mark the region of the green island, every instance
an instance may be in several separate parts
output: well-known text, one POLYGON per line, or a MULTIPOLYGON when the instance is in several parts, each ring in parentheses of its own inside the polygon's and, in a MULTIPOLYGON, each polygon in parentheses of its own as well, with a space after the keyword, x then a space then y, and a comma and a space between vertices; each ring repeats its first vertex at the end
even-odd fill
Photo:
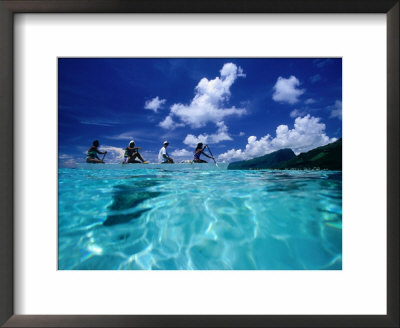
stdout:
POLYGON ((271 169, 294 169, 305 170, 309 169, 320 170, 342 170, 342 137, 340 139, 327 145, 316 148, 296 156, 292 150, 287 148, 276 151, 266 155, 248 160, 229 163, 228 170, 248 170, 271 169))

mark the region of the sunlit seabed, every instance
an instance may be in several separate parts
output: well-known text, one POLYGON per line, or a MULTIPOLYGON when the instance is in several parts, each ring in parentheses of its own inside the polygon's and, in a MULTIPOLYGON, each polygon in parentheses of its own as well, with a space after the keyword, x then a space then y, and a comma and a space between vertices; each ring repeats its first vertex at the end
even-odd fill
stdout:
POLYGON ((146 169, 128 170, 124 169, 102 170, 74 169, 64 168, 59 170, 58 269, 99 270, 142 269, 163 270, 192 269, 289 270, 342 269, 342 172, 326 171, 274 171, 270 170, 252 171, 200 171, 192 170, 170 171, 159 169, 146 169))

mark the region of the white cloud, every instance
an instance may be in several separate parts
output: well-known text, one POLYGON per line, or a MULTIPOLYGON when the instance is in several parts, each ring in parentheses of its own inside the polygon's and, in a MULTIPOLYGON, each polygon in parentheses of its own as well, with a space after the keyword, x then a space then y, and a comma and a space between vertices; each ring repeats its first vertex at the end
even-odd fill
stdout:
POLYGON ((303 89, 299 89, 300 82, 295 76, 291 76, 287 79, 282 77, 278 77, 277 81, 273 88, 274 92, 272 97, 274 101, 281 102, 286 102, 290 104, 293 104, 299 101, 299 97, 306 91, 303 89))
POLYGON ((205 144, 210 143, 218 143, 222 141, 231 140, 232 140, 228 133, 228 129, 224 122, 218 122, 217 124, 218 128, 217 132, 214 134, 201 134, 197 136, 197 137, 191 134, 188 134, 185 138, 183 142, 185 144, 194 147, 200 142, 205 144))
POLYGON ((325 133, 325 124, 320 122, 320 118, 312 117, 309 114, 303 117, 298 117, 295 119, 294 128, 290 130, 287 125, 281 125, 276 128, 276 135, 273 139, 269 134, 259 139, 255 136, 251 136, 248 138, 248 142, 244 150, 238 149, 232 149, 222 154, 217 158, 221 161, 228 162, 236 160, 241 160, 248 159, 267 154, 283 148, 290 148, 297 154, 308 151, 317 147, 322 146, 337 140, 336 138, 329 138, 325 133))
POLYGON ((308 105, 309 104, 317 103, 315 102, 317 101, 312 98, 309 98, 305 100, 304 103, 308 105))
POLYGON ((341 120, 342 120, 342 102, 338 100, 336 100, 334 105, 333 106, 329 106, 328 109, 332 111, 331 112, 330 118, 334 118, 336 117, 341 120))
POLYGON ((158 161, 158 151, 156 152, 149 150, 139 150, 139 152, 144 160, 145 160, 151 163, 157 163, 158 161))
POLYGON ((204 144, 208 143, 210 136, 206 134, 201 134, 197 136, 197 137, 191 134, 188 134, 185 138, 183 142, 185 144, 189 146, 194 147, 200 142, 204 144))
POLYGON ((134 131, 129 131, 116 135, 111 136, 107 136, 104 138, 115 140, 130 140, 134 139, 133 137, 134 131))
POLYGON ((166 101, 166 99, 159 99, 158 95, 157 97, 154 98, 150 100, 145 102, 145 104, 144 108, 147 109, 154 111, 156 114, 158 110, 158 109, 162 107, 163 103, 164 105, 166 101))
MULTIPOLYGON (((103 152, 107 150, 107 153, 103 160, 107 163, 121 163, 124 159, 125 148, 121 148, 112 146, 104 145, 100 145, 99 150, 103 152)), ((143 150, 139 150, 139 152, 145 161, 146 160, 150 161, 155 163, 156 157, 154 154, 154 152, 143 150)), ((104 156, 99 154, 100 159, 104 156)))
POLYGON ((238 78, 239 77, 246 77, 246 75, 243 71, 243 70, 239 65, 237 73, 238 78))
POLYGON ((193 155, 193 152, 189 151, 185 149, 177 149, 172 152, 171 155, 174 158, 181 159, 185 158, 190 159, 192 159, 193 155))
POLYGON ((70 155, 66 154, 59 154, 59 159, 58 164, 59 168, 75 168, 77 167, 77 163, 75 159, 70 155))
POLYGON ((240 131, 239 136, 244 136, 246 134, 243 132, 241 132, 240 131))
POLYGON ((303 111, 297 110, 299 109, 295 109, 290 112, 290 116, 291 118, 295 118, 300 116, 304 116, 306 113, 303 111))
POLYGON ((224 162, 228 162, 237 161, 248 159, 248 158, 245 153, 245 152, 240 149, 236 150, 237 149, 232 149, 218 156, 218 161, 224 162))
POLYGON ((161 127, 165 129, 170 129, 168 130, 175 129, 176 127, 180 127, 185 125, 181 123, 177 123, 172 119, 171 115, 168 115, 165 119, 158 124, 161 127))
POLYGON ((195 95, 190 104, 188 105, 177 103, 171 106, 169 115, 159 125, 164 128, 173 128, 179 126, 178 124, 172 124, 174 118, 180 120, 181 124, 188 125, 193 128, 199 128, 205 126, 208 122, 217 123, 222 121, 225 117, 234 115, 239 116, 246 114, 246 108, 226 107, 222 105, 231 97, 230 88, 238 77, 245 77, 243 70, 232 63, 225 63, 220 72, 220 76, 212 80, 205 78, 201 79, 195 88, 195 95))
MULTIPOLYGON (((104 145, 99 146, 99 150, 103 152, 107 150, 107 153, 103 160, 108 163, 120 163, 123 161, 124 157, 124 149, 112 146, 104 145)), ((102 159, 103 155, 97 155, 102 159)))
POLYGON ((327 144, 336 140, 335 138, 329 138, 325 133, 325 124, 320 122, 320 118, 312 117, 309 114, 303 117, 299 117, 295 119, 294 129, 289 130, 288 125, 281 125, 277 127, 276 136, 271 142, 275 150, 285 148, 291 148, 296 153, 300 153, 327 144))
POLYGON ((131 130, 123 132, 119 134, 113 135, 108 135, 102 136, 106 139, 117 140, 122 140, 124 144, 128 145, 128 142, 133 139, 136 143, 140 141, 147 141, 152 139, 150 136, 153 131, 151 129, 145 128, 136 128, 135 130, 131 130))

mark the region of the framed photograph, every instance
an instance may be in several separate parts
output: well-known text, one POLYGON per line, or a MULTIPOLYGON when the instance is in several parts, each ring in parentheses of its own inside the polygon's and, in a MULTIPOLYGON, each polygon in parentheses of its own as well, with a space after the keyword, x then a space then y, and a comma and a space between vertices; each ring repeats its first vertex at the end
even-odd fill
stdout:
POLYGON ((5 326, 146 326, 151 325, 208 326, 398 326, 398 288, 399 104, 398 87, 399 1, 354 1, 340 5, 335 1, 302 2, 290 0, 277 3, 267 2, 192 3, 182 2, 90 1, 85 3, 62 1, 1 1, 1 55, 1 145, 8 155, 1 158, 1 266, 0 323, 5 326))
POLYGON ((81 58, 58 58, 58 147, 59 151, 58 192, 58 270, 342 270, 342 118, 342 58, 81 58), (260 135, 265 131, 276 131, 276 136, 260 135), (82 148, 82 143, 90 139, 89 149, 82 148), (292 119, 291 126, 279 124, 288 120, 292 119))

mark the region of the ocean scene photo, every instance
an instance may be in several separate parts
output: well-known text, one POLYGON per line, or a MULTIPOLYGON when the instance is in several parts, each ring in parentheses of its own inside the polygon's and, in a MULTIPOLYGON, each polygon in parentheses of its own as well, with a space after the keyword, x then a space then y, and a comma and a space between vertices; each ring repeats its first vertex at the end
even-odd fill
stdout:
POLYGON ((342 270, 342 58, 58 58, 58 270, 342 270))

